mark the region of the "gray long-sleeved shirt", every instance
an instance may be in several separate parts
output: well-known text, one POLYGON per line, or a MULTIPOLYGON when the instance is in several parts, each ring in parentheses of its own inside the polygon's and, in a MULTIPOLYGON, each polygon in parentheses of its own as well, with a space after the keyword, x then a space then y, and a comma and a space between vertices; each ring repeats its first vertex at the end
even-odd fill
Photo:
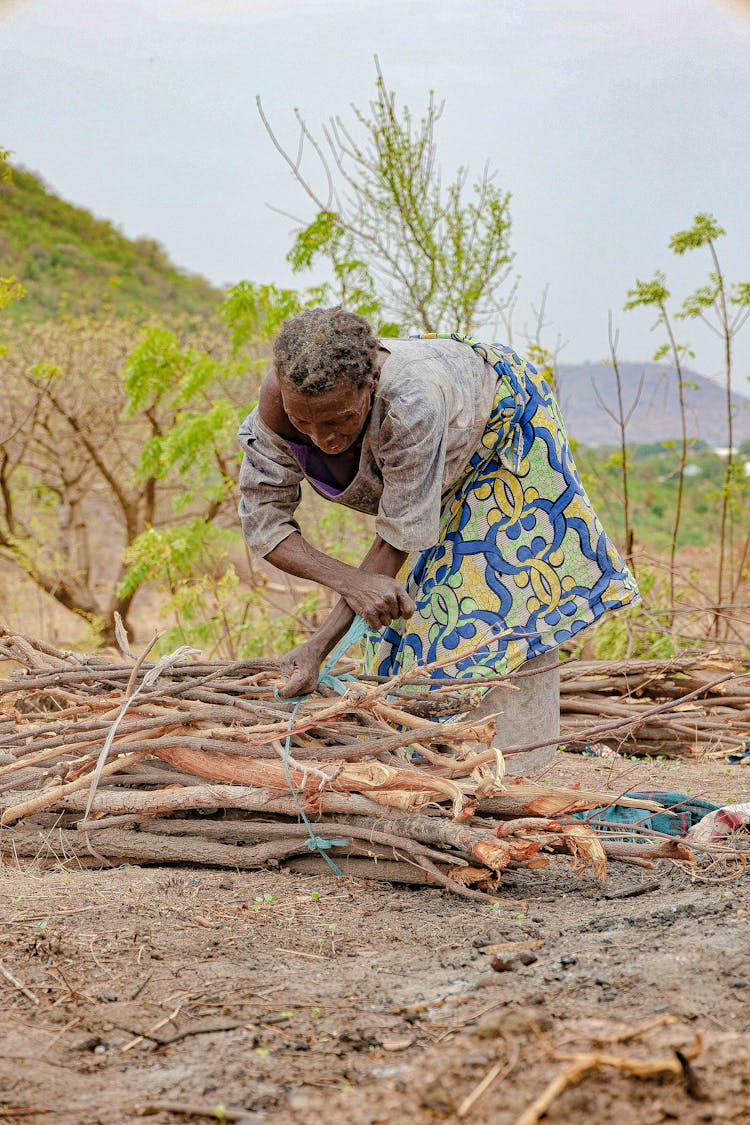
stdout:
MULTIPOLYGON (((464 343, 448 340, 396 340, 388 338, 380 343, 389 353, 381 369, 369 420, 364 433, 358 470, 351 483, 333 498, 310 479, 311 486, 328 500, 374 516, 376 533, 395 548, 409 552, 433 546, 438 540, 442 493, 458 480, 479 443, 491 412, 498 375, 492 367, 464 343)), ((286 441, 264 424, 256 408, 244 421, 238 435, 244 454, 240 475, 240 514, 244 536, 249 548, 264 557, 293 532, 301 531, 295 517, 305 474, 286 441)))

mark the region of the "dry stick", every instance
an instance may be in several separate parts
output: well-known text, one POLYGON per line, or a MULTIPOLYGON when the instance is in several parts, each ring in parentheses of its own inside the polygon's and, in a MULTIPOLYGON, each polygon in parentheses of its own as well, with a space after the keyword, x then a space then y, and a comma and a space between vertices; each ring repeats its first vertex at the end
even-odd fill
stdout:
POLYGON ((428 873, 428 883, 430 875, 433 880, 461 897, 471 900, 486 903, 492 900, 492 896, 479 891, 474 891, 446 875, 429 860, 425 857, 421 857, 421 862, 406 861, 428 873))
POLYGON ((135 694, 135 686, 138 675, 146 660, 149 654, 159 639, 159 633, 155 631, 153 637, 144 650, 136 660, 127 683, 125 694, 127 699, 135 694))
POLYGON ((634 664, 639 674, 664 674, 671 671, 678 672, 693 668, 697 660, 706 659, 706 653, 699 650, 694 650, 667 658, 608 660, 573 661, 561 663, 561 680, 568 681, 604 673, 615 676, 632 674, 634 664))
POLYGON ((674 1024, 678 1022, 678 1018, 674 1014, 666 1013, 636 1027, 610 1035, 604 1036, 593 1033, 583 1032, 586 1037, 601 1043, 612 1044, 629 1042, 646 1034, 660 1027, 674 1024))
MULTIPOLYGON (((436 889, 439 885, 426 869, 400 860, 392 860, 365 858, 340 858, 336 861, 347 877, 425 887, 436 889)), ((321 876, 326 874, 326 869, 322 867, 319 858, 304 854, 291 857, 283 864, 291 873, 321 876)), ((486 906, 491 900, 483 895, 483 902, 486 906)))
MULTIPOLYGON (((9 738, 5 745, 13 745, 19 742, 23 743, 27 737, 33 737, 59 734, 68 728, 72 720, 83 718, 84 722, 74 722, 73 724, 86 731, 95 729, 99 726, 105 726, 111 711, 113 719, 117 712, 111 699, 97 699, 87 698, 81 703, 81 697, 73 692, 60 693, 66 698, 75 700, 76 704, 54 714, 57 722, 35 727, 27 734, 25 730, 9 738), (103 712, 97 719, 90 716, 97 712, 103 712)), ((38 694, 46 694, 32 691, 28 693, 17 692, 32 699, 38 694)), ((16 720, 10 720, 14 730, 16 727, 16 720)))
MULTIPOLYGON (((83 734, 94 736, 105 732, 110 728, 111 720, 117 718, 120 708, 110 699, 97 707, 95 701, 61 714, 63 721, 22 731, 3 740, 4 749, 23 743, 22 754, 29 755, 39 746, 43 750, 76 742, 83 734), (102 708, 106 713, 96 718, 90 718, 91 712, 102 708), (81 714, 85 721, 73 722, 69 720, 81 714)), ((203 705, 179 699, 170 709, 164 709, 150 696, 138 703, 138 708, 127 723, 123 722, 120 729, 125 733, 135 730, 145 730, 172 723, 185 726, 214 720, 226 724, 229 717, 236 722, 237 702, 223 699, 221 705, 203 705)), ((288 720, 288 712, 264 703, 252 707, 251 714, 268 714, 288 720)), ((175 696, 163 697, 168 705, 173 703, 175 696)), ((90 741, 97 742, 97 738, 91 736, 90 741)))
MULTIPOLYGON (((19 991, 35 1005, 38 1006, 40 1001, 36 994, 31 990, 9 970, 8 970, 0 960, 0 974, 15 988, 19 991)), ((2 1112, 0 1107, 0 1114, 2 1112)))
MULTIPOLYGON (((404 786, 406 790, 424 790, 425 782, 431 791, 441 788, 435 784, 440 779, 424 769, 412 769, 412 771, 403 771, 390 775, 395 782, 398 777, 398 785, 404 786)), ((422 729, 415 734, 414 732, 410 733, 409 740, 415 742, 422 737, 422 730, 426 728, 437 733, 441 739, 447 737, 454 736, 458 729, 466 733, 466 728, 471 726, 471 724, 447 723, 435 730, 434 724, 430 723, 422 723, 412 718, 408 718, 409 724, 415 724, 413 725, 422 729)), ((308 721, 308 730, 312 730, 316 729, 325 731, 325 721, 331 722, 332 719, 336 719, 335 715, 331 715, 331 706, 327 703, 320 704, 316 702, 308 705, 307 717, 308 721)), ((360 798, 355 799, 357 803, 351 798, 347 798, 345 801, 337 805, 337 809, 342 811, 351 812, 356 811, 369 813, 371 817, 373 812, 382 816, 382 811, 378 802, 370 801, 360 798)), ((367 709, 376 710, 386 702, 382 698, 382 691, 379 697, 377 692, 369 692, 365 691, 364 693, 353 692, 354 697, 353 704, 353 708, 355 712, 361 712, 363 708, 367 709)), ((316 807, 322 809, 334 810, 331 800, 322 796, 316 796, 311 807, 316 807)), ((471 760, 464 758, 462 763, 460 758, 450 759, 449 757, 448 762, 452 760, 456 764, 455 768, 462 769, 467 772, 476 763, 471 760)), ((271 808, 267 799, 263 806, 268 811, 273 812, 278 811, 282 812, 293 811, 290 807, 290 802, 287 795, 286 805, 271 808)), ((213 765, 211 765, 211 760, 208 755, 201 756, 201 766, 205 767, 209 777, 211 768, 215 769, 217 764, 215 759, 213 765)), ((242 756, 243 750, 246 752, 246 745, 238 744, 231 739, 227 739, 228 745, 232 747, 233 755, 236 755, 238 750, 242 756)), ((351 777, 347 778, 347 784, 354 782, 355 784, 362 784, 362 779, 360 775, 352 773, 351 777)), ((315 754, 319 754, 319 749, 316 745, 310 746, 308 737, 304 741, 308 743, 307 748, 310 752, 310 757, 314 757, 315 754)), ((462 778, 463 792, 469 792, 471 784, 468 777, 462 778)), ((226 697, 217 693, 207 693, 218 698, 223 707, 227 705, 227 701, 226 697)), ((153 751, 154 747, 154 743, 160 739, 145 739, 147 750, 153 751)), ((61 785, 57 790, 52 792, 52 802, 60 800, 60 791, 64 788, 61 785)), ((267 729, 279 729, 280 723, 262 723, 261 726, 267 729)), ((254 716, 259 714, 259 706, 256 701, 255 704, 248 704, 254 716)), ((455 861, 456 856, 452 854, 439 857, 447 862, 455 861)), ((388 793, 378 793, 379 799, 384 802, 388 802, 388 793)), ((273 854, 273 848, 266 848, 264 853, 265 859, 273 854)), ((398 708, 395 709, 398 719, 406 718, 403 712, 398 708)), ((698 688, 698 692, 706 691, 711 685, 701 684, 698 688)), ((259 725, 251 729, 251 735, 257 738, 257 733, 259 733, 259 725)), ((672 700, 666 705, 668 709, 678 705, 679 701, 672 700)), ((549 846, 553 846, 555 841, 549 838, 542 842, 549 846)), ((209 737, 214 732, 205 730, 201 730, 202 735, 209 737)), ((390 709, 390 704, 385 704, 389 710, 388 718, 394 718, 395 716, 390 709)), ((367 778, 367 783, 370 784, 373 776, 365 774, 364 777, 367 778)), ((653 855, 653 848, 649 846, 648 853, 649 857, 653 855)), ((404 827, 403 823, 399 823, 399 832, 404 831, 404 827)), ((623 855, 623 858, 637 858, 638 856, 629 855, 623 855)), ((407 843, 399 846, 406 851, 408 844, 408 836, 407 843)), ((306 765, 299 763, 303 773, 306 769, 306 765)), ((286 791, 280 789, 274 792, 281 795, 286 791)), ((332 757, 336 752, 336 748, 332 746, 331 751, 332 757)), ((423 816, 420 820, 425 819, 428 823, 432 818, 423 816)), ((360 744, 357 749, 361 752, 361 746, 367 747, 368 744, 360 744)), ((279 785, 283 785, 281 778, 277 775, 279 785)), ((295 753, 301 755, 301 751, 297 747, 295 753)), ((565 833, 562 837, 558 837, 562 845, 565 833)), ((348 701, 350 711, 352 708, 352 702, 348 701)), ((146 794, 147 798, 152 798, 152 794, 146 794)), ((118 748, 123 748, 123 742, 120 743, 118 748)), ((642 714, 637 718, 642 722, 642 714)), ((129 744, 128 749, 133 748, 133 744, 129 744)), ((431 828, 430 839, 434 835, 431 828)), ((414 840, 410 841, 414 847, 414 840)), ((334 728, 331 732, 334 737, 334 728)), ((344 711, 337 714, 346 713, 345 709, 344 711)), ((391 811, 390 816, 395 816, 391 811)), ((260 708, 261 714, 264 708, 260 708)), ((271 709, 265 709, 267 713, 271 709)), ((234 714, 231 719, 234 721, 234 714)), ((447 796, 448 792, 443 791, 447 796)), ((162 738, 162 743, 166 740, 162 738)), ((453 843, 453 847, 458 846, 453 843)), ((268 774, 269 778, 273 775, 268 774)))
MULTIPOLYGON (((19 758, 14 762, 0 768, 0 776, 7 776, 45 763, 60 758, 97 746, 101 739, 74 741, 59 745, 19 758)), ((142 740, 141 744, 125 736, 118 743, 118 749, 125 747, 139 746, 148 740, 142 740)))
MULTIPOLYGON (((150 751, 157 757, 160 750, 178 750, 183 748, 204 752, 220 752, 234 755, 238 760, 261 761, 275 761, 278 757, 278 751, 272 743, 248 747, 246 743, 214 738, 209 730, 199 737, 195 734, 181 737, 171 733, 167 736, 156 733, 147 738, 138 739, 135 732, 114 742, 118 753, 126 749, 150 751)), ((421 746, 423 742, 444 741, 439 730, 433 723, 431 731, 393 733, 371 741, 347 742, 330 746, 314 745, 294 748, 294 755, 302 761, 308 759, 315 761, 358 761, 365 758, 374 758, 412 744, 421 746)), ((82 743, 58 749, 55 753, 34 758, 29 761, 21 759, 9 767, 4 767, 0 775, 16 773, 56 758, 66 756, 73 750, 91 748, 98 743, 82 743)), ((89 763, 93 761, 90 757, 85 759, 89 763)))
MULTIPOLYGON (((219 784, 196 785, 181 790, 151 791, 132 790, 99 792, 93 801, 91 811, 118 815, 133 813, 147 816, 183 810, 218 807, 298 817, 298 809, 288 790, 228 785, 219 784)), ((351 813, 382 816, 384 808, 370 799, 358 794, 322 793, 313 802, 308 801, 302 804, 306 812, 351 813)), ((61 794, 60 808, 81 811, 87 803, 80 793, 61 794)), ((87 783, 83 778, 80 783, 75 783, 79 791, 87 783)), ((58 787, 55 792, 59 795, 64 787, 58 787)))
MULTIPOLYGON (((343 764, 335 779, 335 790, 380 794, 385 792, 384 803, 388 803, 388 790, 409 791, 425 805, 449 798, 457 812, 465 802, 464 794, 457 783, 424 770, 375 762, 343 764)), ((186 749, 178 750, 163 750, 155 743, 155 753, 164 760, 214 782, 268 787, 288 790, 289 785, 282 761, 250 760, 220 753, 208 754, 186 749)), ((306 782, 304 771, 290 771, 293 787, 298 791, 306 782)))
POLYGON ((151 1027, 148 1032, 139 1035, 121 1048, 122 1052, 125 1053, 141 1043, 152 1033, 159 1030, 175 1019, 184 1005, 179 1004, 170 1015, 163 1018, 151 1027))
MULTIPOLYGON (((156 835, 181 836, 217 839, 226 844, 246 846, 255 843, 270 845, 275 840, 287 844, 293 839, 308 840, 308 831, 303 823, 256 821, 247 819, 232 821, 206 822, 187 820, 154 820, 142 819, 136 814, 121 817, 110 817, 86 823, 86 829, 91 832, 132 824, 142 825, 146 831, 156 835)), ((379 832, 372 827, 363 827, 344 822, 321 820, 314 823, 318 834, 327 837, 349 838, 386 846, 396 849, 406 844, 437 862, 449 861, 455 866, 468 866, 468 861, 459 856, 447 854, 399 835, 379 832)), ((75 827, 83 831, 82 822, 75 827)))
POLYGON ((518 1044, 514 1044, 510 1059, 505 1062, 501 1060, 493 1065, 481 1081, 461 1103, 457 1110, 457 1118, 463 1118, 468 1115, 476 1103, 483 1095, 496 1081, 505 1079, 512 1072, 519 1058, 520 1050, 518 1044))
MULTIPOLYGON (((226 708, 208 707, 187 717, 173 710, 152 718, 136 718, 119 726, 118 746, 126 741, 133 746, 141 745, 132 735, 168 728, 172 723, 174 732, 178 733, 181 725, 195 726, 211 720, 224 720, 224 725, 193 728, 183 739, 176 738, 161 744, 175 746, 183 744, 205 749, 205 739, 211 739, 211 747, 254 757, 276 757, 275 747, 252 740, 252 728, 226 727, 226 708)), ((335 735, 343 729, 385 735, 375 740, 340 743, 324 751, 324 757, 335 758, 340 755, 343 759, 373 756, 382 751, 394 750, 413 743, 445 741, 448 736, 455 738, 476 728, 476 723, 471 721, 455 721, 448 725, 418 719, 414 728, 396 733, 384 723, 365 728, 345 723, 329 724, 331 734, 335 735)), ((57 737, 51 744, 45 739, 40 750, 35 751, 35 741, 25 747, 25 752, 12 763, 0 767, 0 777, 54 759, 57 754, 83 750, 99 745, 102 739, 95 736, 111 728, 110 723, 97 723, 82 739, 81 734, 89 724, 77 724, 69 734, 57 737)), ((301 756, 311 756, 310 748, 295 748, 301 756)))
MULTIPOLYGON (((281 722, 261 723, 245 728, 243 740, 248 745, 263 744, 270 738, 301 734, 313 727, 337 718, 351 711, 368 710, 379 701, 379 693, 364 692, 351 691, 345 696, 337 699, 332 703, 327 702, 321 706, 306 704, 299 722, 289 731, 287 724, 281 722)), ((401 721, 415 728, 422 726, 426 721, 404 712, 401 721)), ((442 725, 447 737, 460 727, 467 729, 472 725, 468 723, 459 724, 447 723, 442 725)))
POLYGON ((31 676, 13 672, 10 678, 0 682, 0 695, 21 691, 60 687, 70 684, 77 684, 83 687, 93 686, 99 688, 104 684, 116 689, 122 686, 120 681, 128 679, 130 669, 117 664, 110 671, 100 672, 92 672, 91 670, 61 671, 47 671, 31 676))
MULTIPOLYGON (((69 685, 76 685, 85 690, 101 690, 102 685, 112 690, 122 690, 122 681, 128 681, 133 673, 131 667, 118 664, 101 669, 77 669, 73 671, 60 670, 40 672, 36 675, 12 674, 10 678, 0 682, 0 694, 49 690, 51 692, 69 685)), ((170 672, 172 680, 179 679, 188 681, 177 686, 173 681, 166 694, 178 696, 206 682, 220 680, 220 688, 231 694, 240 693, 245 690, 246 683, 255 677, 232 678, 232 666, 223 664, 207 666, 189 664, 172 666, 170 672)), ((148 700, 160 698, 166 692, 154 691, 147 695, 148 700)), ((145 662, 146 676, 159 665, 145 662)))
MULTIPOLYGON (((121 664, 106 665, 48 671, 40 671, 35 675, 14 674, 10 679, 0 682, 0 694, 20 691, 29 692, 36 689, 57 688, 69 684, 87 684, 94 686, 103 681, 115 687, 121 686, 117 682, 131 678, 132 668, 121 664)), ((254 660, 235 664, 215 663, 176 664, 170 670, 171 677, 188 678, 188 683, 172 689, 177 696, 190 689, 190 678, 195 678, 197 684, 220 676, 224 690, 235 692, 243 689, 239 679, 249 679, 247 673, 278 673, 279 662, 274 660, 254 660)), ((476 679, 440 677, 440 686, 462 689, 475 689, 502 685, 513 689, 507 674, 476 679)), ((407 682, 412 687, 434 688, 436 680, 411 672, 405 672, 397 680, 407 682)), ((361 676, 360 681, 382 683, 389 693, 400 690, 393 678, 361 676)), ((451 657, 425 666, 415 666, 418 673, 439 668, 455 658, 451 657)), ((151 671, 156 665, 144 661, 143 668, 151 671)), ((149 699, 161 697, 162 691, 148 694, 149 699)), ((521 677, 529 673, 515 672, 509 678, 521 677)))
MULTIPOLYGON (((333 795, 333 801, 339 808, 329 810, 355 817, 347 822, 317 821, 316 827, 327 835, 341 835, 395 848, 408 845, 439 861, 453 864, 477 863, 470 849, 472 841, 494 841, 494 837, 485 835, 497 829, 494 822, 479 826, 483 831, 450 833, 451 822, 439 817, 419 817, 421 842, 410 832, 411 824, 408 815, 394 821, 385 819, 384 812, 392 812, 362 798, 333 795), (430 846, 431 842, 452 848, 450 852, 435 852, 430 846)), ((259 842, 270 845, 266 850, 245 848, 243 855, 250 865, 278 857, 271 845, 274 839, 289 843, 292 838, 306 839, 301 825, 296 824, 257 822, 244 820, 207 822, 185 821, 161 821, 148 818, 143 820, 145 832, 121 834, 104 839, 116 841, 117 856, 140 849, 144 860, 167 856, 170 846, 163 837, 198 837, 194 852, 187 855, 187 841, 179 845, 181 860, 209 863, 216 861, 223 867, 226 852, 201 850, 202 844, 217 838, 232 845, 259 842)), ((691 862, 693 847, 671 838, 648 833, 642 843, 605 839, 598 841, 607 857, 622 862, 639 864, 661 858, 691 862)), ((549 850, 568 852, 568 832, 562 824, 557 832, 544 834, 531 832, 520 838, 535 840, 549 850)), ((104 821, 82 822, 76 827, 83 831, 105 831, 125 822, 142 821, 143 811, 107 817, 104 821)), ((266 802, 261 811, 293 816, 296 811, 292 799, 266 802)), ((37 827, 15 831, 12 844, 26 852, 26 841, 40 839, 37 827)), ((75 847, 76 832, 58 829, 61 841, 75 847)), ((694 845, 700 850, 716 853, 717 845, 694 845)), ((250 804, 234 799, 233 806, 250 804)), ((216 808, 217 795, 214 791, 211 801, 216 808)), ((538 828, 543 828, 542 818, 537 818, 538 828)), ((100 794, 97 804, 106 799, 100 794)))
MULTIPOLYGON (((7 808, 0 816, 0 826, 10 825, 22 818, 46 808, 53 807, 71 794, 76 793, 89 786, 91 778, 87 775, 71 782, 51 788, 31 798, 7 808)), ((142 751, 126 755, 111 762, 103 767, 100 776, 104 777, 126 768, 142 760, 147 752, 142 751)))
POLYGON ((9 638, 11 642, 16 638, 20 638, 33 648, 44 654, 60 661, 64 664, 71 665, 75 660, 80 662, 80 658, 77 654, 70 652, 66 652, 36 638, 32 638, 25 635, 0 624, 0 637, 9 638))
MULTIPOLYGON (((200 838, 165 837, 156 834, 109 829, 97 836, 97 851, 87 847, 75 832, 57 828, 46 835, 32 829, 21 829, 14 838, 15 853, 22 856, 40 855, 40 840, 51 848, 52 842, 59 843, 66 855, 86 858, 88 852, 102 864, 123 863, 154 864, 175 863, 244 870, 262 869, 271 862, 286 861, 296 855, 305 856, 310 854, 303 837, 244 847, 222 844, 200 838)), ((349 854, 363 858, 370 857, 377 862, 408 864, 425 872, 426 881, 444 886, 460 896, 476 901, 488 902, 486 894, 468 889, 441 871, 428 856, 433 852, 406 838, 394 840, 391 845, 380 845, 378 849, 366 843, 354 843, 333 852, 341 866, 346 870, 349 854), (377 853, 384 847, 389 848, 384 856, 377 853)), ((440 862, 456 864, 455 856, 440 854, 440 862)))
POLYGON ((39 657, 40 645, 21 634, 15 634, 12 639, 10 649, 7 644, 2 646, 3 653, 10 659, 33 668, 55 666, 65 669, 70 667, 70 661, 59 658, 49 646, 45 646, 46 662, 39 657), (19 650, 20 654, 14 653, 13 648, 19 650))
POLYGON ((230 1122, 250 1122, 257 1119, 246 1110, 234 1110, 223 1106, 201 1106, 189 1103, 167 1101, 148 1102, 135 1108, 137 1116, 146 1116, 167 1113, 191 1117, 202 1117, 230 1122))
MULTIPOLYGON (((571 1065, 560 1071, 536 1100, 517 1118, 515 1125, 536 1125, 558 1097, 570 1086, 575 1085, 590 1072, 605 1067, 610 1067, 638 1077, 653 1077, 666 1073, 687 1077, 686 1067, 676 1051, 675 1056, 652 1060, 632 1060, 605 1053, 593 1053, 573 1056, 558 1054, 554 1057, 572 1059, 571 1065)), ((692 1051, 681 1053, 686 1060, 696 1058, 703 1044, 698 1034, 692 1051)))
MULTIPOLYGON (((583 811, 611 803, 613 794, 609 792, 590 790, 584 791, 572 788, 543 786, 532 780, 523 780, 518 783, 509 785, 506 790, 490 798, 480 798, 477 806, 479 814, 507 818, 522 815, 559 816, 564 813, 583 811)), ((661 803, 638 798, 630 798, 618 793, 616 803, 626 806, 658 812, 665 811, 661 803)))
MULTIPOLYGON (((218 844, 197 833, 192 838, 142 832, 120 831, 109 827, 97 836, 99 852, 78 845, 78 832, 58 828, 46 833, 36 828, 16 829, 10 842, 15 855, 39 857, 40 843, 50 845, 54 839, 66 854, 86 858, 87 849, 101 863, 123 862, 152 863, 174 862, 241 869, 255 869, 281 859, 294 870, 299 870, 299 861, 288 858, 306 852, 305 838, 290 831, 286 840, 272 841, 252 847, 218 844)), ((429 855, 434 853, 413 840, 400 837, 387 844, 370 844, 368 831, 362 844, 351 842, 346 850, 349 855, 375 856, 374 847, 390 847, 395 859, 424 871, 427 882, 433 881, 468 899, 487 902, 485 894, 468 889, 435 867, 429 855)), ((651 846, 611 844, 605 841, 601 846, 607 857, 626 863, 650 863, 655 858, 689 860, 690 852, 681 844, 651 846)), ((352 872, 382 879, 392 879, 384 871, 394 869, 393 861, 381 856, 374 871, 352 872)), ((569 851, 562 834, 539 839, 551 851, 569 851)), ((460 864, 464 857, 453 852, 441 852, 435 856, 441 863, 460 864)), ((336 852, 342 865, 348 871, 352 862, 336 852)), ((310 857, 311 869, 320 871, 318 860, 310 857)), ((0 836, 0 850, 4 842, 0 836)))
MULTIPOLYGON (((156 816, 180 811, 215 807, 298 816, 298 810, 287 789, 262 788, 216 783, 201 783, 178 789, 156 790, 109 790, 96 794, 90 811, 98 814, 156 816)), ((605 804, 613 795, 596 791, 586 793, 570 789, 550 789, 529 782, 511 786, 498 796, 480 801, 479 811, 502 817, 522 815, 530 808, 540 815, 558 815, 563 811, 579 811, 605 804)), ((301 797, 306 813, 314 812, 399 817, 398 808, 385 809, 370 797, 354 793, 323 792, 312 799, 301 797)), ((72 811, 82 811, 87 803, 79 791, 86 786, 86 778, 45 792, 53 798, 39 808, 55 807, 72 811)), ((618 797, 618 803, 657 812, 663 811, 663 805, 653 801, 618 797)), ((6 812, 14 812, 21 806, 13 805, 6 812)), ((126 768, 126 758, 117 760, 126 768)))
POLYGON ((609 841, 606 837, 597 837, 603 848, 608 859, 621 860, 623 861, 637 859, 645 860, 664 859, 680 860, 686 862, 694 862, 692 851, 697 845, 691 841, 687 844, 680 840, 674 839, 664 841, 660 844, 609 841))

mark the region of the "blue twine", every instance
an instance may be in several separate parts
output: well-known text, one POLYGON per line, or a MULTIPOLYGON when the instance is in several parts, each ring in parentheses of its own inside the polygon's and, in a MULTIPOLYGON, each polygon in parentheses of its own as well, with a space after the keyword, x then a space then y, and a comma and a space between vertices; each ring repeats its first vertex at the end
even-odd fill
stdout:
POLYGON ((333 675, 333 668, 349 649, 363 640, 368 628, 367 623, 361 616, 356 615, 349 629, 333 649, 318 678, 318 683, 332 688, 337 694, 342 695, 348 690, 345 681, 350 681, 354 678, 347 673, 340 677, 333 675))
MULTIPOLYGON (((288 733, 284 745, 283 764, 287 782, 301 818, 307 829, 309 837, 305 844, 312 853, 317 851, 337 876, 343 876, 343 872, 327 853, 330 848, 349 845, 349 838, 323 838, 315 834, 305 813, 293 784, 289 767, 289 758, 291 750, 291 733, 298 709, 307 696, 303 695, 295 698, 288 725, 288 733)), ((341 696, 347 692, 347 685, 345 681, 354 679, 348 674, 338 677, 332 673, 336 664, 351 647, 362 640, 367 630, 367 622, 357 614, 349 629, 333 650, 318 677, 318 685, 328 686, 341 696)), ((276 691, 275 696, 280 699, 284 699, 276 691)))

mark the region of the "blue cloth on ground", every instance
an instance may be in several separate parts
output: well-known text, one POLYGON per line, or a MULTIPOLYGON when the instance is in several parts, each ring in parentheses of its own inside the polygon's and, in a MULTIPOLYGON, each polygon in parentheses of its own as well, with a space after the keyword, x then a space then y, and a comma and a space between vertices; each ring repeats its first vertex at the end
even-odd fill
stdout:
POLYGON ((716 811, 721 807, 703 799, 672 791, 631 791, 624 795, 631 799, 655 801, 674 811, 656 813, 647 809, 614 804, 608 807, 601 807, 572 814, 576 818, 588 822, 595 831, 603 835, 616 831, 621 839, 635 841, 643 838, 636 834, 626 837, 621 835, 623 826, 631 825, 677 837, 684 837, 690 828, 709 813, 716 811))

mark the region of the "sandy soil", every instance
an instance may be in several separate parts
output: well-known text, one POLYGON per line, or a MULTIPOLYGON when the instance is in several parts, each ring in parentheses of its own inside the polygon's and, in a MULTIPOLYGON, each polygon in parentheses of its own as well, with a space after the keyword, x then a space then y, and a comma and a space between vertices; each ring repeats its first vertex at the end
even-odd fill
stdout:
MULTIPOLYGON (((164 1123, 201 1119, 367 1125, 375 1123, 459 1121, 513 1125, 574 1055, 596 1052, 667 1066, 656 1077, 639 1077, 609 1066, 593 1071, 555 1098, 544 1121, 551 1123, 750 1122, 750 882, 717 867, 700 883, 676 868, 612 866, 608 887, 572 874, 564 861, 545 871, 509 873, 496 908, 460 901, 439 891, 406 889, 321 875, 312 877, 273 872, 236 875, 204 870, 158 868, 91 871, 63 861, 50 869, 10 864, 0 869, 0 964, 7 975, 0 975, 0 1120, 89 1125, 149 1120, 164 1123)), ((552 780, 623 789, 647 785, 699 793, 722 800, 747 799, 750 769, 714 763, 599 763, 565 755, 549 773, 552 780)))

